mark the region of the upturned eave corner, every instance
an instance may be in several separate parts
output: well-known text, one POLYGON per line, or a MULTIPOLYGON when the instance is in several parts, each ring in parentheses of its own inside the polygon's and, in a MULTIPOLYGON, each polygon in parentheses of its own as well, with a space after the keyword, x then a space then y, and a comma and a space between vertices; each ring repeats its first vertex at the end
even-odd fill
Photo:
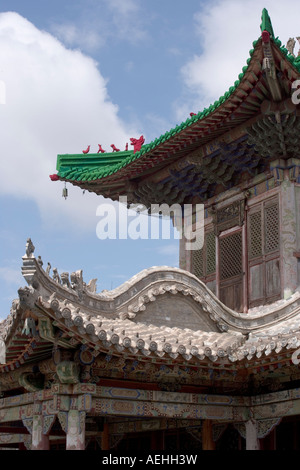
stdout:
POLYGON ((74 155, 58 155, 56 168, 59 173, 50 176, 53 181, 59 180, 64 181, 115 199, 114 190, 110 191, 110 185, 114 186, 117 180, 121 183, 138 177, 143 177, 143 172, 148 175, 155 172, 155 161, 162 162, 167 166, 173 162, 172 158, 175 158, 174 149, 183 157, 208 143, 207 134, 211 135, 211 139, 220 138, 220 134, 211 128, 214 121, 217 127, 222 126, 229 118, 227 106, 232 110, 230 114, 233 120, 233 129, 237 113, 243 112, 245 122, 255 116, 254 111, 250 112, 254 104, 252 96, 245 109, 242 109, 246 94, 250 94, 254 86, 253 79, 260 80, 261 73, 265 74, 271 99, 279 103, 283 100, 282 87, 275 72, 275 53, 280 55, 285 63, 285 69, 293 69, 291 80, 295 80, 300 71, 300 62, 286 48, 281 46, 281 40, 275 38, 272 23, 267 10, 265 8, 262 13, 261 26, 261 34, 253 43, 253 47, 249 52, 249 57, 238 78, 225 94, 207 108, 191 115, 187 120, 149 143, 144 144, 138 152, 124 151, 100 154, 74 155), (199 136, 191 148, 187 142, 192 142, 191 135, 196 132, 199 136), (236 99, 242 103, 242 108, 238 109, 233 103, 236 99), (93 183, 100 181, 104 183, 103 190, 93 183), (257 68, 259 62, 261 69, 257 68))

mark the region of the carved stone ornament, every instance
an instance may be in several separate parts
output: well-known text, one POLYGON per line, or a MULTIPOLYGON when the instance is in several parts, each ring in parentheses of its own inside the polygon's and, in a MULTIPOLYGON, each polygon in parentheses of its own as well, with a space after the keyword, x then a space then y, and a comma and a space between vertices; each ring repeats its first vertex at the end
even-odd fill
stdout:
POLYGON ((26 257, 33 257, 33 255, 35 248, 30 238, 27 239, 26 248, 26 257))
MULTIPOLYGON (((289 38, 288 42, 287 40, 286 48, 290 54, 294 57, 296 57, 294 48, 295 50, 296 40, 293 38, 289 38)), ((300 45, 300 37, 296 37, 296 38, 300 45)), ((298 51, 298 58, 300 55, 300 48, 298 51)))
POLYGON ((6 362, 6 347, 4 342, 1 338, 0 341, 0 364, 5 364, 6 362))

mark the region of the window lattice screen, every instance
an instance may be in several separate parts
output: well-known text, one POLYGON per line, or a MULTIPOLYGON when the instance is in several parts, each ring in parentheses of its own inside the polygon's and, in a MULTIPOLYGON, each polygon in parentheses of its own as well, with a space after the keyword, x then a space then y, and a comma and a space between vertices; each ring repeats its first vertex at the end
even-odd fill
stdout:
POLYGON ((220 276, 221 280, 227 279, 242 273, 242 235, 241 231, 220 239, 220 276))
POLYGON ((207 274, 211 274, 215 272, 216 270, 216 245, 215 236, 214 232, 211 232, 207 234, 206 247, 206 258, 207 256, 206 263, 206 272, 207 274))
POLYGON ((262 255, 262 229, 261 216, 261 212, 255 212, 249 216, 249 251, 248 251, 250 260, 251 259, 262 255))
POLYGON ((193 273, 200 278, 206 277, 204 276, 215 273, 216 269, 216 245, 215 236, 214 232, 210 232, 205 235, 204 247, 199 250, 193 251, 192 258, 193 273))
POLYGON ((192 255, 192 259, 193 273, 194 274, 199 278, 201 278, 204 276, 204 272, 203 253, 204 251, 202 247, 200 250, 197 250, 193 251, 192 255))
POLYGON ((266 253, 278 250, 279 248, 279 208, 277 203, 273 205, 265 208, 265 251, 266 253))

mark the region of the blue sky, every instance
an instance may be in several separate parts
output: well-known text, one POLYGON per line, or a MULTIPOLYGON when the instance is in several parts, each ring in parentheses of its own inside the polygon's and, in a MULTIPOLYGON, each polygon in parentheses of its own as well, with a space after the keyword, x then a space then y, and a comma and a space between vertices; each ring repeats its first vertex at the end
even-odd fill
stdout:
POLYGON ((269 10, 275 33, 285 44, 289 37, 299 36, 300 6, 293 0, 283 2, 267 0, 225 0, 205 2, 198 0, 33 0, 0 0, 0 83, 5 84, 5 101, 0 104, 0 319, 7 316, 18 289, 25 284, 20 272, 26 241, 30 236, 45 265, 49 262, 61 272, 82 269, 85 282, 97 277, 98 291, 114 288, 145 268, 159 265, 178 266, 178 240, 99 240, 96 235, 97 218, 96 209, 104 200, 68 184, 69 196, 66 201, 61 197, 63 184, 50 182, 49 175, 55 173, 57 153, 80 153, 88 144, 97 152, 98 143, 108 150, 112 143, 123 149, 130 138, 144 135, 147 143, 184 121, 192 111, 197 112, 215 101, 233 84, 246 62, 253 41, 259 37, 261 11, 265 7, 269 10))

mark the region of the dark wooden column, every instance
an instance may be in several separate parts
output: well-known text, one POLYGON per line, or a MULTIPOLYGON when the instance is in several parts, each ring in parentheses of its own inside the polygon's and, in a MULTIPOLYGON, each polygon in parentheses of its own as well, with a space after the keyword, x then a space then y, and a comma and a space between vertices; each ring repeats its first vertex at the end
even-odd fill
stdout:
POLYGON ((158 450, 156 451, 160 451, 164 450, 164 431, 160 430, 156 430, 158 431, 152 431, 151 434, 151 450, 153 451, 158 450))
POLYGON ((101 449, 104 450, 108 450, 110 449, 109 438, 109 427, 108 423, 104 423, 103 425, 103 429, 101 439, 101 449))
POLYGON ((205 420, 203 421, 202 432, 202 450, 215 450, 215 443, 213 440, 212 425, 212 421, 210 420, 205 420))

